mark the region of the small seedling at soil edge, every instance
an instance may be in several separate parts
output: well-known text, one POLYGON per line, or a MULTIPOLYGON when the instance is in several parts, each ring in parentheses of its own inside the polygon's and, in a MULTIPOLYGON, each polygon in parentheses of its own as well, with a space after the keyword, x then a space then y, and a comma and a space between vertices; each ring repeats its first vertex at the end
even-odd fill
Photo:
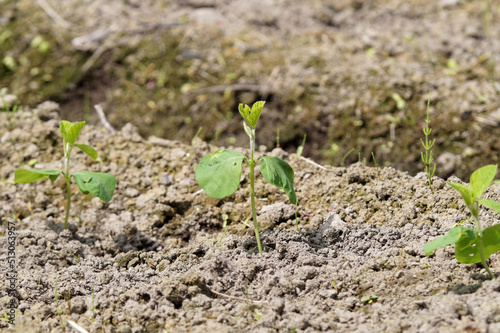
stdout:
POLYGON ((497 165, 487 165, 477 170, 471 175, 470 182, 470 187, 459 183, 447 183, 452 187, 460 192, 468 207, 471 213, 476 229, 459 226, 453 227, 446 235, 436 239, 424 245, 424 252, 429 256, 438 248, 446 246, 455 243, 455 255, 459 263, 467 264, 481 263, 488 273, 491 279, 495 278, 485 261, 494 253, 500 250, 500 224, 494 225, 482 230, 479 215, 479 203, 499 213, 500 213, 500 203, 492 200, 484 199, 480 199, 490 184, 492 183, 497 171, 497 165))
POLYGON ((196 180, 209 196, 215 198, 223 198, 232 194, 237 190, 240 182, 243 159, 247 162, 250 168, 250 192, 252 213, 255 232, 259 253, 263 253, 260 238, 255 205, 255 191, 254 187, 255 175, 255 167, 258 161, 261 160, 261 173, 268 182, 284 190, 293 204, 297 205, 297 200, 293 186, 294 172, 290 165, 278 157, 270 156, 263 156, 254 161, 255 145, 255 128, 260 115, 265 103, 264 101, 260 101, 253 104, 252 109, 247 105, 239 104, 239 111, 244 120, 243 124, 245 131, 250 139, 250 148, 251 154, 249 160, 245 155, 230 149, 220 149, 211 154, 204 156, 196 168, 196 180))
POLYGON ((367 304, 371 304, 377 301, 378 300, 378 296, 374 295, 369 295, 371 296, 365 296, 361 298, 361 302, 367 304))
POLYGON ((66 182, 67 202, 66 213, 64 223, 64 229, 66 229, 68 221, 71 202, 71 177, 73 177, 78 187, 83 194, 91 193, 94 196, 98 197, 105 202, 110 201, 116 185, 116 180, 114 176, 108 173, 81 171, 71 174, 69 170, 71 150, 76 146, 96 161, 98 157, 97 151, 90 146, 83 144, 77 144, 75 143, 85 123, 81 122, 73 124, 64 120, 60 122, 60 131, 63 138, 64 156, 64 171, 52 169, 17 169, 15 172, 15 183, 32 183, 38 180, 48 178, 53 182, 58 178, 59 174, 63 174, 66 182))
POLYGON ((350 154, 355 151, 355 148, 351 148, 343 157, 340 164, 341 167, 344 167, 345 163, 345 161, 350 154))
POLYGON ((222 229, 223 227, 223 233, 222 235, 216 244, 217 247, 220 247, 222 243, 222 241, 225 236, 227 232, 227 223, 229 218, 227 214, 222 214, 223 224, 222 229))
POLYGON ((427 105, 427 110, 425 122, 426 122, 426 126, 423 131, 425 138, 425 143, 421 138, 420 140, 425 151, 425 153, 421 151, 421 158, 424 165, 424 170, 428 176, 428 185, 433 193, 434 189, 432 182, 432 178, 434 175, 436 168, 436 163, 432 167, 433 157, 433 153, 432 148, 434 144, 436 139, 429 141, 429 136, 432 130, 429 126, 430 123, 429 114, 430 96, 427 105))
POLYGON ((56 306, 56 312, 59 316, 61 313, 58 307, 59 303, 58 286, 58 280, 56 277, 55 281, 54 298, 54 299, 56 306))
POLYGON ((305 145, 306 139, 306 134, 304 134, 304 136, 302 144, 297 148, 297 153, 296 151, 297 156, 301 156, 305 145))

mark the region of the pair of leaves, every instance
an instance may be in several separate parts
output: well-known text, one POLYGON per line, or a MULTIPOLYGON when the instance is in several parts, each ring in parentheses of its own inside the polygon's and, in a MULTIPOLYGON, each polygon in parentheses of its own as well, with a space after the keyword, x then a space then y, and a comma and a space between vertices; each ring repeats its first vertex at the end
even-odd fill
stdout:
POLYGON ((61 122, 60 120, 60 131, 63 138, 72 146, 74 145, 81 131, 85 124, 85 121, 73 124, 70 122, 62 120, 61 122))
MULTIPOLYGON (((200 162, 195 171, 196 179, 200 185, 210 197, 217 198, 222 198, 232 194, 236 191, 239 185, 242 171, 242 162, 245 157, 245 155, 235 151, 227 149, 219 149, 211 155, 206 155, 200 162)), ((293 204, 297 204, 297 199, 293 186, 294 172, 289 164, 277 157, 269 156, 262 157, 261 172, 264 178, 270 183, 284 190, 293 204)))
POLYGON ((470 187, 459 183, 450 182, 448 184, 461 193, 461 194, 470 210, 472 211, 472 207, 473 207, 476 200, 490 208, 500 212, 500 210, 498 210, 489 206, 491 200, 478 200, 484 193, 488 187, 492 182, 496 174, 497 170, 497 165, 487 165, 477 170, 471 175, 470 182, 470 187))
MULTIPOLYGON (((98 197, 105 202, 110 201, 116 185, 116 180, 113 175, 106 173, 82 171, 71 174, 80 190, 84 194, 90 193, 94 196, 98 197)), ((62 172, 63 171, 51 169, 44 169, 40 170, 32 169, 19 169, 15 171, 15 183, 32 183, 38 180, 49 178, 53 183, 62 172)))
MULTIPOLYGON (((438 248, 446 246, 455 243, 455 256, 460 263, 470 264, 481 262, 481 258, 478 243, 478 230, 470 228, 456 227, 451 229, 447 235, 436 239, 424 245, 424 250, 426 255, 430 255, 438 248)), ((477 217, 477 202, 500 213, 500 203, 489 199, 480 199, 490 184, 492 183, 497 171, 497 165, 487 165, 477 170, 471 175, 470 182, 470 187, 459 183, 447 183, 460 192, 471 213, 477 217)), ((494 225, 483 230, 483 234, 482 238, 485 258, 500 250, 500 225, 494 225)))
MULTIPOLYGON (((110 201, 116 185, 116 179, 112 174, 85 171, 81 171, 71 174, 82 193, 86 194, 90 193, 95 196, 106 202, 110 201)), ((77 144, 75 143, 86 122, 80 122, 73 124, 64 120, 60 122, 60 131, 64 141, 72 147, 75 146, 79 148, 95 160, 98 156, 97 151, 90 146, 83 144, 77 144)), ((32 183, 38 180, 49 178, 53 183, 63 171, 52 169, 44 169, 40 170, 34 169, 19 169, 15 171, 15 183, 32 183)), ((65 147, 65 153, 67 148, 65 147)))
POLYGON ((239 108, 238 108, 240 113, 243 118, 252 129, 255 129, 262 110, 265 104, 265 101, 259 101, 254 103, 251 109, 248 105, 239 103, 239 108))
POLYGON ((96 150, 89 145, 81 144, 75 144, 76 141, 82 129, 85 124, 85 121, 73 124, 67 121, 62 120, 64 121, 60 121, 60 131, 62 136, 71 146, 75 146, 79 148, 83 151, 93 159, 95 160, 98 158, 98 154, 96 150))
MULTIPOLYGON (((447 235, 436 239, 424 245, 424 250, 426 255, 430 255, 438 248, 443 247, 455 243, 455 255, 458 262, 465 264, 471 264, 481 262, 480 250, 478 244, 477 233, 476 229, 461 227, 456 227, 451 229, 447 235)), ((500 224, 483 229, 483 249, 485 258, 489 258, 494 253, 500 251, 500 242, 497 241, 500 239, 500 224)))

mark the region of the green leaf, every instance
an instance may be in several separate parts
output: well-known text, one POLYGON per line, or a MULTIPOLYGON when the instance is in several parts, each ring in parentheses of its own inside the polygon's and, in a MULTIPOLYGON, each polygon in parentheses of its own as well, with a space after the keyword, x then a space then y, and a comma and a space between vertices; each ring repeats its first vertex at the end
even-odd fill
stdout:
POLYGON ((61 172, 60 170, 50 169, 44 169, 40 170, 36 169, 17 169, 15 172, 15 178, 14 183, 32 183, 36 181, 41 179, 45 179, 49 178, 52 182, 55 181, 61 172))
POLYGON ((480 198, 487 188, 491 183, 496 175, 497 169, 497 165, 487 165, 475 171, 471 176, 470 180, 470 184, 476 198, 480 198))
POLYGON ((64 121, 60 121, 60 130, 61 134, 66 141, 72 146, 74 145, 82 129, 85 124, 85 121, 72 124, 70 122, 66 121, 62 120, 64 121))
POLYGON ((452 182, 448 182, 449 185, 455 189, 460 192, 467 205, 469 208, 473 206, 473 204, 476 199, 473 192, 470 187, 467 186, 459 183, 452 182))
MULTIPOLYGON (((479 246, 477 242, 477 230, 471 229, 471 237, 465 237, 455 244, 455 256, 460 263, 469 264, 477 263, 481 262, 481 258, 479 246)), ((500 250, 500 224, 499 224, 483 229, 483 248, 485 259, 489 258, 494 253, 500 250)))
POLYGON ((251 109, 248 105, 239 103, 239 111, 242 116, 244 119, 252 129, 255 129, 257 123, 260 116, 262 110, 265 104, 265 101, 259 101, 254 103, 251 109))
POLYGON ((115 177, 111 174, 107 173, 91 172, 87 171, 81 171, 73 174, 72 175, 77 185, 82 193, 86 194, 90 193, 96 197, 98 197, 105 202, 110 201, 116 186, 116 181, 115 177))
POLYGON ((489 208, 494 210, 498 213, 500 213, 500 203, 496 201, 485 199, 479 199, 478 202, 489 208))
POLYGON ((211 155, 209 154, 202 158, 195 171, 196 179, 199 184, 211 198, 223 198, 235 192, 239 186, 242 169, 242 162, 245 157, 245 155, 229 149, 219 149, 211 155))
POLYGON ((93 159, 96 160, 98 156, 98 154, 96 150, 90 146, 89 145, 81 144, 75 144, 75 146, 79 148, 83 151, 93 159))
POLYGON ((261 173, 266 180, 270 183, 284 190, 287 194, 289 198, 291 203, 296 204, 297 200, 295 192, 293 187, 294 173, 293 169, 288 163, 277 157, 271 156, 263 156, 261 166, 261 173))
POLYGON ((427 243, 423 246, 425 254, 428 256, 432 254, 436 249, 458 242, 462 237, 467 237, 468 233, 467 229, 473 230, 475 229, 460 227, 456 227, 451 229, 450 229, 447 235, 437 238, 432 241, 427 243))
POLYGON ((500 251, 500 224, 496 224, 483 230, 483 234, 484 252, 485 258, 489 258, 492 254, 497 252, 500 251))

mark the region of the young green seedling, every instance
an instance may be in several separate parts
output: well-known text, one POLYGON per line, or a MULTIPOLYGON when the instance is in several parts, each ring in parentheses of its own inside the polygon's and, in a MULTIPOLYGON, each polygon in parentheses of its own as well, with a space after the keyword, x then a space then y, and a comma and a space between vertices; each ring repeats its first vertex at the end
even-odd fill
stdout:
POLYGON ((365 296, 361 298, 361 302, 365 304, 371 304, 377 301, 378 300, 378 296, 376 295, 371 295, 369 296, 365 296))
POLYGON ((471 175, 470 182, 470 187, 459 183, 447 183, 452 187, 460 192, 471 213, 476 229, 456 226, 451 229, 448 234, 432 241, 424 245, 424 252, 429 256, 438 248, 446 246, 455 243, 455 256, 460 263, 469 264, 477 263, 481 262, 491 278, 495 278, 485 261, 494 253, 500 250, 500 224, 494 225, 488 228, 482 229, 479 217, 479 203, 499 213, 500 213, 500 203, 492 200, 484 199, 480 199, 490 184, 492 183, 497 171, 497 165, 487 165, 477 170, 471 175))
POLYGON ((260 115, 265 103, 264 101, 260 101, 253 104, 252 109, 247 105, 239 104, 239 111, 244 120, 243 124, 245 131, 249 137, 250 141, 250 158, 248 159, 245 155, 230 149, 220 149, 211 154, 205 156, 200 162, 195 171, 197 181, 209 196, 215 198, 223 198, 232 194, 238 189, 242 170, 242 163, 244 159, 248 163, 250 170, 250 190, 251 204, 254 227, 259 253, 263 253, 260 238, 255 205, 255 191, 254 187, 255 173, 255 167, 258 161, 261 160, 261 173, 268 182, 284 190, 293 204, 297 204, 297 200, 293 186, 294 172, 290 165, 278 157, 270 156, 264 156, 254 159, 255 147, 255 129, 260 115))
POLYGON ((64 224, 66 230, 68 221, 71 202, 71 176, 74 179, 78 187, 83 194, 91 193, 94 196, 98 197, 105 202, 110 201, 116 185, 116 180, 113 175, 106 173, 82 171, 70 174, 69 170, 70 162, 70 157, 73 147, 78 147, 96 161, 98 155, 95 149, 88 145, 75 143, 85 123, 81 122, 73 124, 67 121, 60 121, 60 131, 63 138, 64 158, 64 171, 52 169, 44 169, 40 170, 34 169, 17 169, 15 172, 15 183, 32 183, 38 180, 48 178, 53 182, 57 179, 60 174, 64 175, 66 186, 67 203, 64 224))
POLYGON ((301 156, 305 145, 306 139, 306 134, 304 134, 302 145, 301 145, 298 147, 296 152, 297 156, 301 156))
POLYGON ((429 142, 429 136, 433 130, 429 127, 430 121, 429 115, 430 95, 429 97, 427 105, 427 110, 425 122, 426 122, 426 126, 423 131, 425 138, 425 142, 421 138, 420 140, 425 152, 421 152, 421 158, 424 165, 424 170, 427 174, 428 178, 428 185, 432 192, 434 191, 434 187, 432 183, 432 177, 434 176, 436 169, 436 164, 432 165, 434 155, 433 154, 432 147, 434 146, 436 138, 429 142))

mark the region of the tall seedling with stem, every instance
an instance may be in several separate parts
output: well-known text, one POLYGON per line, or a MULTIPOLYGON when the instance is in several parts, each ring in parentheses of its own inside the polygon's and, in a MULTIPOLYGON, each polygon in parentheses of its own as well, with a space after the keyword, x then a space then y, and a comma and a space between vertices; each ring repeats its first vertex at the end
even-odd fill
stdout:
POLYGON ((64 171, 52 169, 44 169, 40 170, 34 169, 17 169, 15 172, 15 183, 32 183, 38 180, 49 178, 53 183, 61 173, 65 176, 67 203, 64 224, 66 230, 68 221, 71 204, 71 176, 74 179, 78 187, 83 194, 90 193, 95 196, 106 202, 110 201, 116 185, 116 180, 114 176, 108 173, 81 171, 71 174, 70 171, 70 157, 73 147, 77 147, 95 160, 99 157, 96 150, 89 145, 81 144, 77 144, 76 141, 85 123, 86 122, 80 122, 73 124, 64 120, 60 122, 60 131, 63 138, 64 160, 64 171))
POLYGON ((250 158, 247 158, 245 155, 230 149, 220 149, 211 154, 205 156, 196 168, 196 179, 200 185, 210 197, 217 198, 223 198, 235 192, 239 186, 242 169, 242 163, 244 159, 248 163, 250 170, 250 191, 252 214, 255 232, 259 253, 262 253, 262 247, 259 232, 255 203, 255 190, 254 186, 255 176, 255 167, 258 161, 261 160, 261 172, 264 178, 270 183, 284 190, 293 204, 297 204, 297 200, 293 186, 294 172, 290 165, 278 157, 270 156, 263 156, 255 160, 255 129, 265 102, 260 101, 253 104, 252 109, 247 105, 239 104, 239 111, 244 120, 243 125, 246 132, 250 140, 250 158))
POLYGON ((430 100, 430 96, 427 105, 427 110, 425 122, 426 122, 426 126, 423 131, 425 137, 425 141, 420 139, 425 152, 421 152, 421 158, 424 165, 424 170, 427 174, 428 178, 428 185, 431 190, 434 191, 434 187, 432 183, 432 177, 434 176, 436 169, 436 164, 432 164, 434 155, 432 149, 435 143, 435 139, 429 142, 429 135, 431 134, 432 130, 429 125, 430 123, 429 112, 430 100))
POLYGON ((500 203, 489 199, 481 199, 481 197, 492 182, 497 172, 497 165, 488 165, 477 170, 471 175, 470 182, 470 187, 459 183, 451 182, 447 184, 460 192, 471 214, 476 227, 475 229, 458 226, 451 229, 447 235, 436 239, 424 245, 424 250, 426 255, 430 255, 438 248, 446 246, 455 243, 455 255, 458 261, 465 264, 481 263, 488 273, 491 279, 495 278, 485 261, 494 253, 500 250, 500 224, 494 225, 484 229, 481 226, 479 215, 479 203, 499 213, 500 213, 500 203))

